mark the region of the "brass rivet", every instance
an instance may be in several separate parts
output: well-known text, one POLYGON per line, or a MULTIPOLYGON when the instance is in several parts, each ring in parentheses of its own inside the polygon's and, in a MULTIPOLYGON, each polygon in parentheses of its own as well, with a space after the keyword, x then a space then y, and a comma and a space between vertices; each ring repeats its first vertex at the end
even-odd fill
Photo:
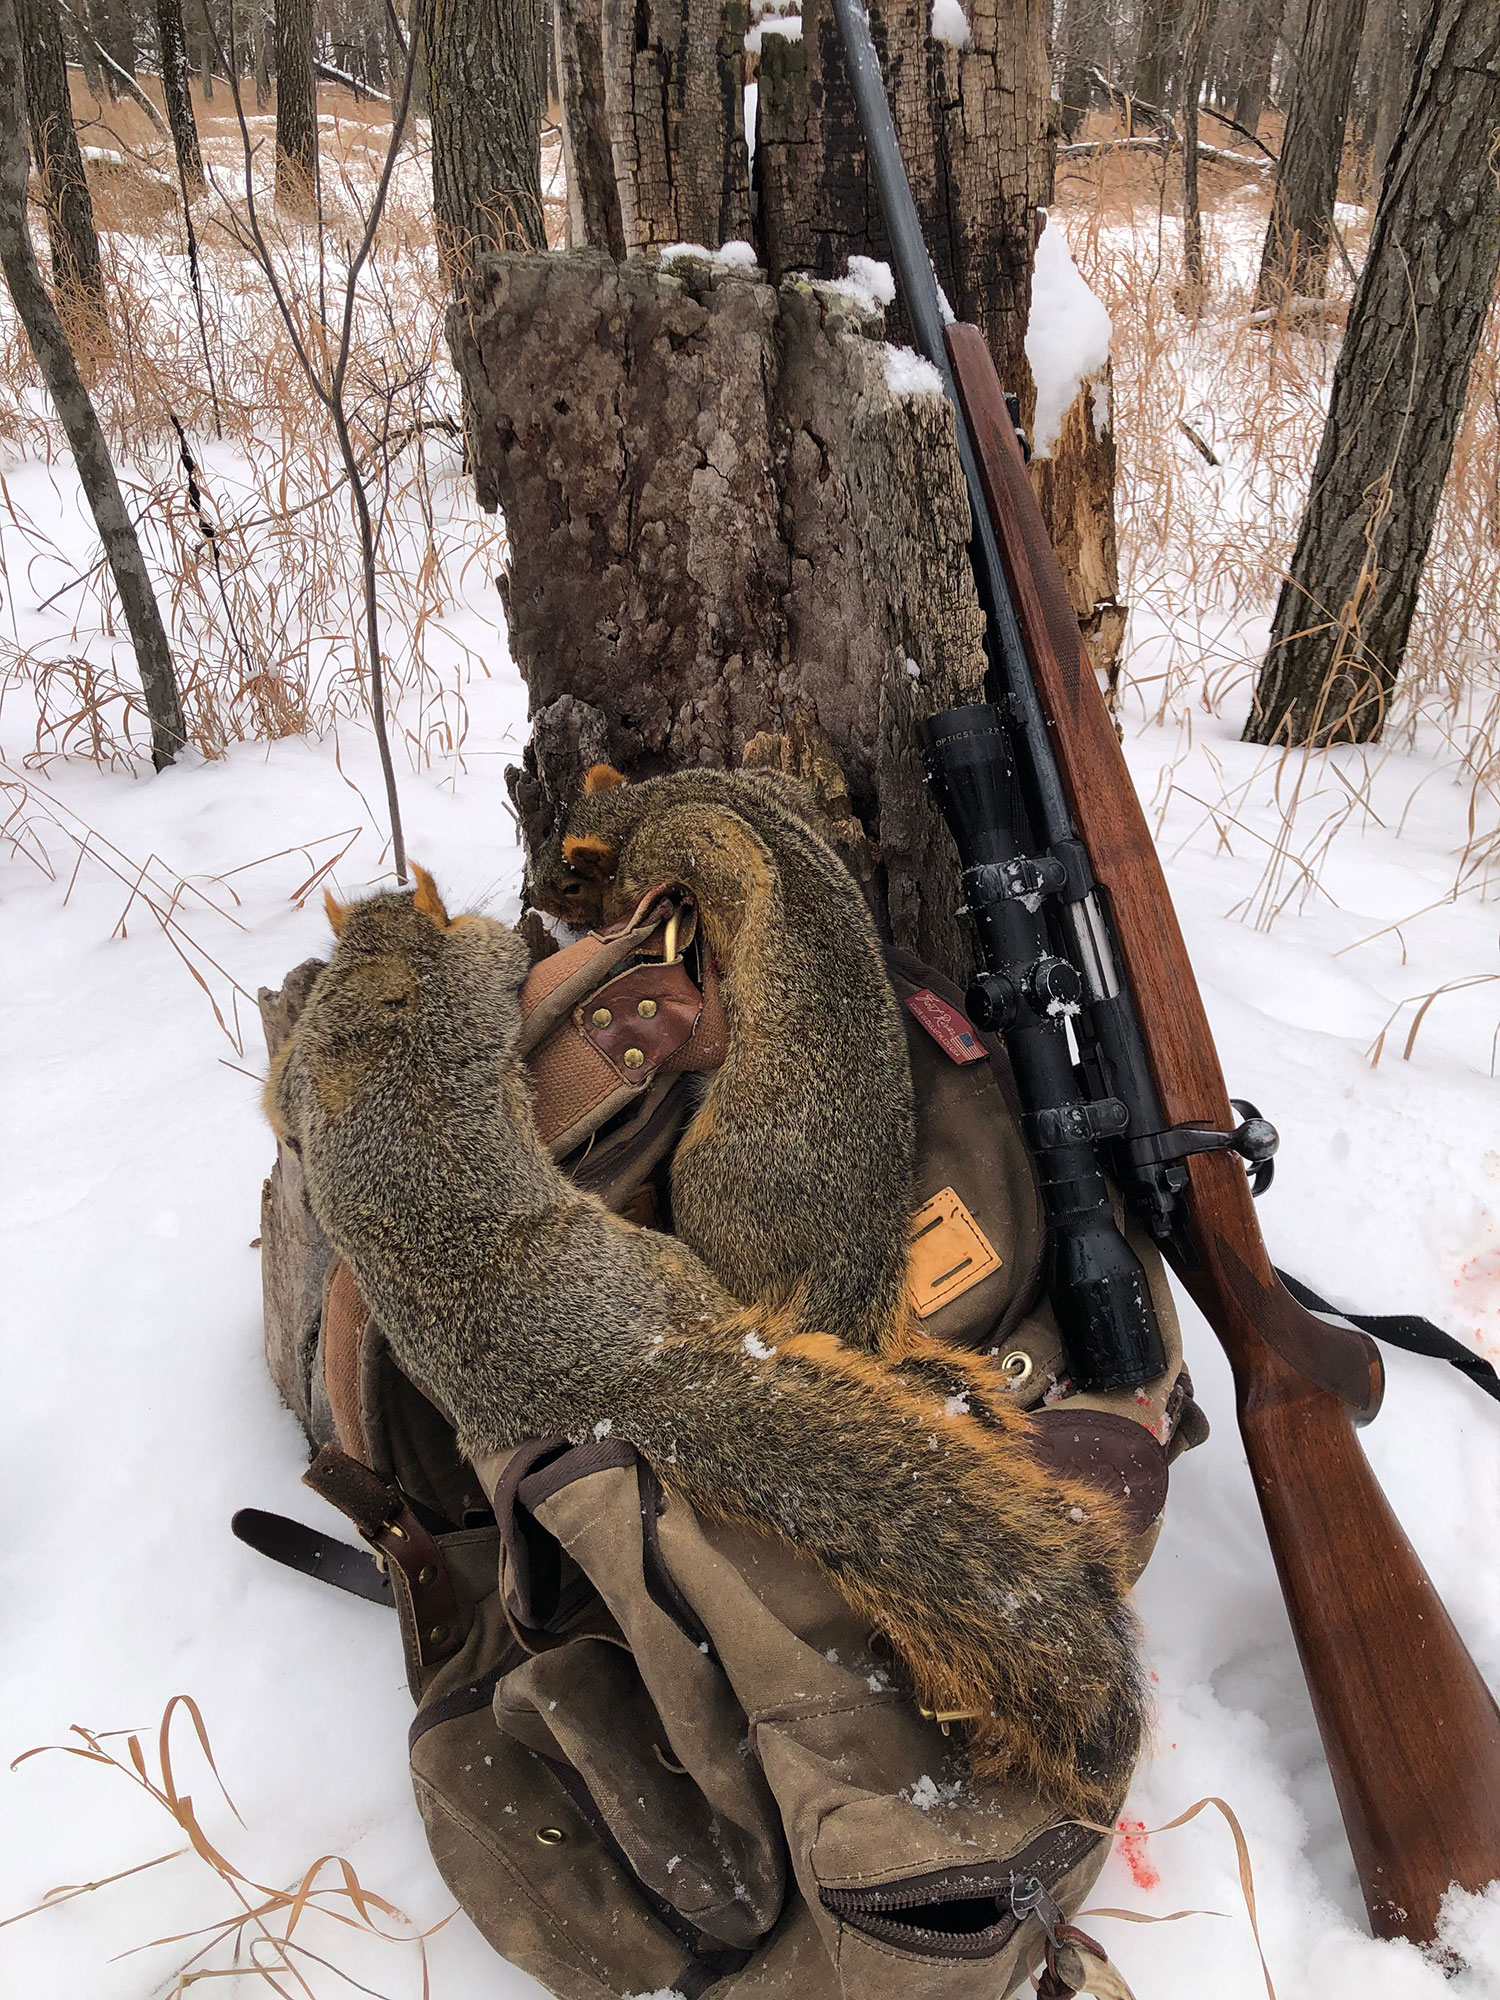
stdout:
POLYGON ((613 1018, 611 1011, 605 1007, 599 1007, 594 1010, 591 1015, 592 1024, 599 1028, 606 1028, 611 1025, 613 1018))
POLYGON ((627 1068, 635 1069, 643 1066, 645 1059, 644 1053, 638 1048, 631 1047, 625 1050, 622 1061, 627 1068))
POLYGON ((437 1572, 435 1566, 428 1564, 421 1567, 417 1573, 416 1581, 423 1585, 429 1585, 436 1580, 437 1572))
POLYGON ((439 1646, 445 1644, 449 1637, 449 1628, 445 1625, 437 1625, 429 1630, 427 1634, 428 1643, 434 1646, 439 1646))
POLYGON ((556 1846, 562 1844, 566 1838, 566 1834, 563 1829, 552 1826, 548 1826, 537 1829, 536 1838, 539 1843, 548 1846, 556 1846))
POLYGON ((654 999, 645 998, 638 1002, 636 1011, 640 1017, 648 1019, 656 1017, 658 1005, 654 999))
POLYGON ((1003 1357, 1000 1367, 1010 1379, 1011 1386, 1019 1386, 1027 1381, 1033 1372, 1033 1364, 1030 1356, 1023 1351, 1015 1350, 1003 1357))

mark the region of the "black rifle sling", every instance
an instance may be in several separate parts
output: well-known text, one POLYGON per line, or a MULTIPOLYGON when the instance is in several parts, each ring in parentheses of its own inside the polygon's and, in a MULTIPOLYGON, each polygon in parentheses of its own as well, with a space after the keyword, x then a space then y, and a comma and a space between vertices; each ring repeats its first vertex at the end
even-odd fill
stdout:
POLYGON ((1276 1275, 1293 1298, 1307 1310, 1336 1316, 1383 1343, 1418 1354, 1447 1361, 1470 1378, 1489 1395, 1500 1401, 1500 1376, 1492 1364, 1425 1319, 1414 1315, 1363 1315, 1332 1306, 1305 1284, 1278 1268, 1276 1275))

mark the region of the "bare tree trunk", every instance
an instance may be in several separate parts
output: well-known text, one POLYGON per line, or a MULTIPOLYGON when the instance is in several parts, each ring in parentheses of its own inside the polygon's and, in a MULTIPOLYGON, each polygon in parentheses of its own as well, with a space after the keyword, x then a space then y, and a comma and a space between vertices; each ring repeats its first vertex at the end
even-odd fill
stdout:
POLYGON ((257 21, 254 31, 255 54, 254 67, 255 104, 258 111, 262 111, 270 104, 272 49, 274 38, 274 24, 263 14, 257 21))
POLYGON ((1194 318, 1201 314, 1205 303, 1204 252, 1198 176, 1198 135, 1199 101, 1207 42, 1216 12, 1217 0, 1189 0, 1186 34, 1182 51, 1181 96, 1184 282, 1180 300, 1183 310, 1194 318))
POLYGON ((103 31, 100 38, 107 53, 127 78, 134 78, 136 69, 134 27, 131 0, 104 0, 99 14, 103 31))
POLYGON ((1284 0, 1245 0, 1242 34, 1238 47, 1238 74, 1232 112, 1236 122, 1249 132, 1256 132, 1269 94, 1274 56, 1285 10, 1284 0))
POLYGON ((103 279, 90 195, 71 111, 61 17, 54 0, 17 0, 26 107, 36 165, 44 199, 54 284, 64 300, 84 304, 102 318, 104 308, 103 279))
POLYGON ((278 208, 305 215, 316 208, 318 167, 317 102, 312 48, 313 0, 275 0, 275 54, 277 86, 275 149, 275 201, 278 208))
POLYGON ((1275 182, 1257 290, 1257 306, 1279 310, 1293 295, 1322 297, 1325 287, 1346 121, 1362 30, 1366 0, 1311 0, 1299 49, 1292 99, 1275 182))
POLYGON ((1373 188, 1378 192, 1395 138, 1411 84, 1414 46, 1407 0, 1390 0, 1391 34, 1385 50, 1376 109, 1371 154, 1371 175, 1373 188))
POLYGON ((420 48, 431 127, 434 207, 443 248, 455 272, 468 267, 485 249, 546 249, 540 179, 540 126, 545 86, 538 0, 431 0, 421 32, 420 48))
POLYGON ((1169 110, 1173 100, 1180 0, 1143 0, 1139 36, 1132 81, 1132 95, 1151 109, 1142 122, 1155 119, 1162 110, 1169 110))
POLYGON ((185 743, 184 725, 168 642, 134 529, 124 503, 100 425, 54 307, 42 281, 28 232, 26 213, 27 171, 20 36, 14 0, 0 0, 0 265, 52 401, 68 439, 122 605, 138 662, 152 733, 153 762, 160 770, 185 743))
POLYGON ((1092 72, 1105 53, 1103 27, 1097 0, 1062 0, 1053 64, 1059 73, 1060 118, 1062 135, 1071 142, 1086 120, 1094 86, 1092 72))
POLYGON ((847 297, 687 261, 663 269, 579 251, 545 258, 510 256, 485 265, 476 297, 450 317, 450 337, 481 416, 480 498, 503 508, 512 550, 505 598, 514 655, 530 688, 534 738, 513 788, 532 855, 548 832, 554 803, 575 789, 584 763, 606 757, 628 771, 704 763, 732 766, 766 734, 829 744, 882 857, 884 900, 896 940, 958 971, 960 948, 952 914, 953 864, 926 798, 912 723, 941 705, 976 698, 983 679, 982 622, 966 557, 969 519, 949 405, 937 394, 897 395, 888 387, 879 323, 847 297))
POLYGON ((555 41, 564 159, 567 186, 570 248, 595 247, 622 261, 626 253, 619 194, 616 183, 606 114, 602 49, 601 0, 554 0, 555 41))
POLYGON ((1378 738, 1403 659, 1429 543, 1466 398, 1469 375, 1500 270, 1500 184, 1493 151, 1500 122, 1500 12, 1491 0, 1435 0, 1415 59, 1413 87, 1386 173, 1366 261, 1353 300, 1308 505, 1289 579, 1283 587, 1245 738, 1254 742, 1326 743, 1378 738))
POLYGON ((682 240, 712 247, 750 236, 748 157, 743 123, 744 37, 749 24, 746 0, 602 0, 601 49, 604 90, 624 242, 631 255, 682 240))
POLYGON ((189 197, 203 190, 206 184, 191 99, 190 76, 181 0, 155 0, 155 14, 160 54, 162 88, 180 176, 189 197))

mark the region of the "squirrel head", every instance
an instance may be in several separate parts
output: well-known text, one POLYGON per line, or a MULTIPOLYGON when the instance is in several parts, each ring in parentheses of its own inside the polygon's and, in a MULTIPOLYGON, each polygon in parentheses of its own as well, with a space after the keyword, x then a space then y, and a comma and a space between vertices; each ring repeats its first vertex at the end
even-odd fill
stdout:
POLYGON ((449 916, 430 874, 417 867, 413 892, 384 892, 349 905, 324 896, 337 944, 291 1034, 273 1061, 265 1092, 266 1111, 278 1135, 304 1157, 341 1127, 353 1145, 357 1126, 370 1144, 392 1143, 414 1118, 489 1100, 505 1073, 519 1069, 520 989, 532 964, 531 948, 519 932, 480 915, 449 916))
POLYGON ((594 928, 605 919, 620 847, 616 793, 629 786, 623 775, 611 766, 598 763, 585 773, 582 797, 544 849, 536 871, 535 896, 538 907, 578 929, 594 928))

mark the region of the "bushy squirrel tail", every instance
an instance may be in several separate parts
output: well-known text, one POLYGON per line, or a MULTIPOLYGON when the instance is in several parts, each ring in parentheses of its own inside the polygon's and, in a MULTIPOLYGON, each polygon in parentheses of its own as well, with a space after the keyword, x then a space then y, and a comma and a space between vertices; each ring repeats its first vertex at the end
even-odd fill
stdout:
POLYGON ((1070 1814, 1105 1821, 1117 1810, 1143 1739, 1146 1709, 1133 1616, 1126 1604, 1128 1531, 1105 1495, 1045 1470, 1032 1453, 1024 1414, 987 1395, 983 1421, 962 1407, 965 1397, 934 1398, 895 1378, 885 1365, 824 1335, 781 1331, 762 1316, 746 1313, 742 1339, 727 1353, 725 1333, 670 1340, 657 1349, 650 1368, 664 1394, 658 1407, 685 1405, 658 1373, 677 1374, 704 1418, 691 1438, 678 1436, 659 1471, 705 1513, 776 1525, 823 1570, 905 1663, 922 1708, 964 1720, 976 1774, 1027 1783, 1070 1814), (725 1448, 730 1437, 737 1478, 725 1485, 725 1448))

